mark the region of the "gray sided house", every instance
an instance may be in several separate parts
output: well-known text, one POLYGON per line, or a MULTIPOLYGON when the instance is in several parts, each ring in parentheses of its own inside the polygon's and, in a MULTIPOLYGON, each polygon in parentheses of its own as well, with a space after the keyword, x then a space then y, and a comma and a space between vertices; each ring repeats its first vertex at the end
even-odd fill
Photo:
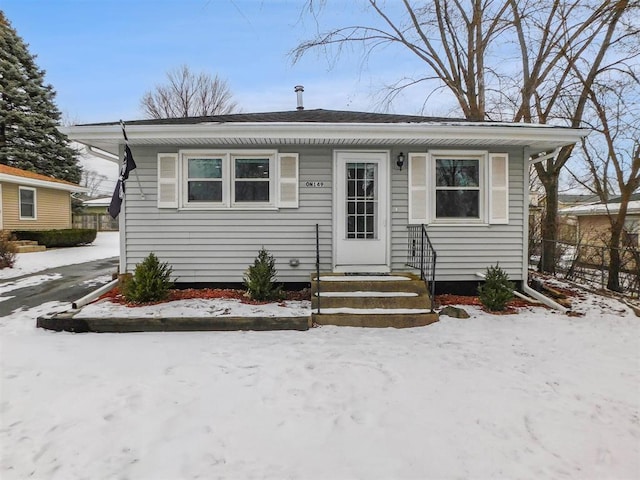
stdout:
MULTIPOLYGON (((437 285, 476 284, 479 273, 498 262, 516 283, 526 279, 529 182, 529 166, 549 152, 579 140, 587 132, 561 127, 483 122, 415 116, 320 110, 299 110, 283 112, 226 115, 209 117, 131 121, 125 125, 137 168, 128 180, 120 221, 121 243, 120 272, 130 272, 150 251, 171 265, 178 283, 238 283, 262 246, 275 256, 280 282, 308 282, 316 267, 316 228, 318 224, 320 269, 324 272, 384 272, 407 271, 407 257, 411 250, 408 227, 424 225, 437 255, 435 278, 437 285)), ((70 139, 123 157, 124 140, 119 122, 68 127, 65 131, 70 139)))

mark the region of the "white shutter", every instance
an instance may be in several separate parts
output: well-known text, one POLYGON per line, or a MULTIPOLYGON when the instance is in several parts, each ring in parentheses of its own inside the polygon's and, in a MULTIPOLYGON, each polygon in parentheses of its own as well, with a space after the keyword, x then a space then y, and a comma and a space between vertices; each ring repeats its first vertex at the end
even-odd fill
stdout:
POLYGON ((409 153, 408 155, 409 213, 408 224, 417 224, 428 223, 429 219, 428 212, 427 196, 428 188, 428 164, 427 159, 428 155, 425 153, 409 153))
POLYGON ((298 208, 298 193, 299 186, 298 171, 299 155, 296 153, 283 153, 278 155, 278 167, 279 176, 277 184, 278 194, 278 208, 298 208))
POLYGON ((489 224, 508 224, 509 194, 508 183, 509 179, 508 170, 508 154, 504 153, 491 153, 489 156, 489 177, 490 181, 489 210, 489 224))
POLYGON ((158 154, 157 201, 158 208, 178 208, 178 154, 164 153, 158 154))

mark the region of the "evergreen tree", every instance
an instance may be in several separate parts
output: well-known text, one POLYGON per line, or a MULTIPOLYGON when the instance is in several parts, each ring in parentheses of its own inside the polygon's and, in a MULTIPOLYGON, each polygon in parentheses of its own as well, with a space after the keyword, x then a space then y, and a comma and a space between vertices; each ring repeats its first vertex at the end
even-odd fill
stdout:
POLYGON ((77 162, 76 152, 69 146, 67 138, 57 128, 61 115, 54 102, 55 92, 52 86, 44 84, 44 71, 38 68, 35 62, 35 56, 29 53, 27 46, 12 27, 2 11, 0 11, 0 163, 76 183, 80 182, 81 168, 77 162))

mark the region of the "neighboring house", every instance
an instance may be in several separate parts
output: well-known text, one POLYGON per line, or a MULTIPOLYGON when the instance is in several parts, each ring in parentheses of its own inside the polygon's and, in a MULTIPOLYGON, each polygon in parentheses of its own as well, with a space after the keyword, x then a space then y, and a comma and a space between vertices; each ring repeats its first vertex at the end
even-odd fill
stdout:
MULTIPOLYGON (((618 212, 620 207, 620 198, 616 197, 605 204, 601 202, 575 206, 563 209, 559 211, 561 217, 571 220, 577 224, 574 242, 595 245, 607 245, 610 234, 611 225, 609 215, 615 216, 618 212)), ((632 195, 628 205, 623 234, 621 240, 623 246, 639 247, 640 227, 640 192, 632 195)))
MULTIPOLYGON (((435 277, 440 290, 463 285, 476 289, 478 273, 497 263, 518 283, 526 280, 529 191, 529 165, 544 158, 538 155, 578 141, 587 131, 562 127, 485 122, 403 115, 301 109, 294 111, 126 122, 129 143, 137 165, 126 185, 126 196, 120 217, 121 245, 120 273, 129 272, 151 252, 172 266, 174 277, 181 283, 240 282, 262 245, 274 255, 280 282, 308 282, 316 264, 316 223, 319 227, 320 270, 327 272, 379 272, 406 271, 410 225, 424 224, 438 256, 435 277)), ((62 130, 74 140, 123 157, 124 141, 120 125, 116 122, 68 127, 62 130)))
MULTIPOLYGON (((530 200, 530 230, 535 232, 539 238, 540 235, 542 220, 546 205, 546 195, 543 193, 532 192, 530 200)), ((559 215, 557 221, 558 222, 557 237, 560 242, 575 243, 577 236, 577 222, 575 217, 559 215)), ((599 197, 596 195, 574 194, 558 194, 558 211, 571 207, 593 203, 598 201, 599 197)), ((536 241, 542 240, 537 237, 536 241)))
POLYGON ((72 223, 71 202, 71 194, 85 192, 85 188, 70 182, 0 164, 0 230, 35 230, 64 229, 71 228, 72 223))
POLYGON ((108 214, 107 209, 110 204, 111 200, 111 196, 100 197, 89 199, 82 201, 83 212, 87 214, 108 214))

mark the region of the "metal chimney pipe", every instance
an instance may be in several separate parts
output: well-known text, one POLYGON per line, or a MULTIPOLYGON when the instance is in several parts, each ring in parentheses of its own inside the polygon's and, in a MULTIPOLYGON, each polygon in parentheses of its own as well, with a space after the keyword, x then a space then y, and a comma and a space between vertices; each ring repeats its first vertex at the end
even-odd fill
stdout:
POLYGON ((304 110, 303 101, 303 96, 304 88, 302 85, 298 85, 294 87, 294 91, 297 93, 297 110, 304 110))

